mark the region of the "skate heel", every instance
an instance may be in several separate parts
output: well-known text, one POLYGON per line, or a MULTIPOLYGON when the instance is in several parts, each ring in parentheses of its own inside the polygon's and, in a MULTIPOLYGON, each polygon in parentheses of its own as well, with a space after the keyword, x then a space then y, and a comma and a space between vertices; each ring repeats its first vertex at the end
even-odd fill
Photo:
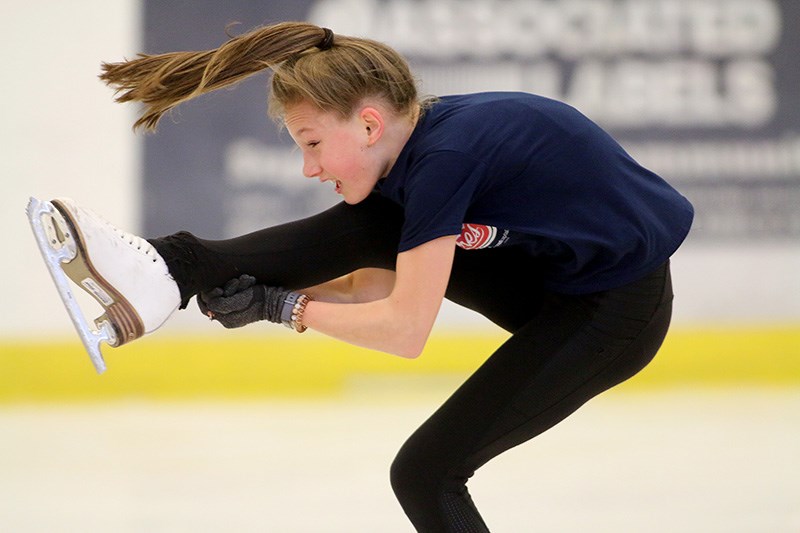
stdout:
POLYGON ((144 334, 144 328, 142 323, 135 311, 132 307, 124 302, 115 302, 105 308, 105 313, 93 321, 98 328, 102 328, 104 323, 109 324, 113 329, 117 337, 108 343, 113 347, 117 347, 143 336, 144 334))

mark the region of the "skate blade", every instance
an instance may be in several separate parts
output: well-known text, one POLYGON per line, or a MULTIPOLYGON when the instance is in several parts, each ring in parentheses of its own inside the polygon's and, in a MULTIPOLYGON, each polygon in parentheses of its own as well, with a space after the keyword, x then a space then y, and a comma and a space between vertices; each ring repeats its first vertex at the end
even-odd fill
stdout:
POLYGON ((69 280, 62 269, 63 264, 71 262, 78 254, 77 247, 74 239, 65 226, 57 224, 57 219, 62 217, 51 203, 30 197, 27 213, 38 247, 62 300, 97 373, 103 373, 106 369, 100 346, 103 341, 114 347, 118 344, 118 337, 110 321, 103 315, 94 322, 97 329, 93 329, 87 321, 71 289, 69 280))

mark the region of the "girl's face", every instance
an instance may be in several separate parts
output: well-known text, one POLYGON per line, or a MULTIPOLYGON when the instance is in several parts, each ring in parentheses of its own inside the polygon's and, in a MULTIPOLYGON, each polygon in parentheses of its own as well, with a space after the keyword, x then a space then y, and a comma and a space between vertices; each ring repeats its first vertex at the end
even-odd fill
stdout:
POLYGON ((377 182, 387 170, 387 163, 375 146, 383 127, 381 118, 373 116, 377 111, 368 107, 363 108, 345 121, 338 114, 324 111, 306 101, 286 107, 284 120, 288 131, 303 153, 303 174, 310 178, 317 178, 322 182, 334 182, 336 193, 342 195, 347 204, 355 204, 366 198, 373 190, 377 182))

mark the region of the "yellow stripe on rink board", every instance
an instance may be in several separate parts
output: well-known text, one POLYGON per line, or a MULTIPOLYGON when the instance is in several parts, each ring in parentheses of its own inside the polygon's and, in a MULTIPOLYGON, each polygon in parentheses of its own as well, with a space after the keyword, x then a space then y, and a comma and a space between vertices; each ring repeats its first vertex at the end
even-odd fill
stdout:
POLYGON ((623 387, 644 387, 658 385, 698 385, 715 386, 738 385, 800 386, 800 325, 757 327, 724 327, 697 329, 684 329, 676 328, 670 332, 662 348, 652 363, 623 387))
MULTIPOLYGON (((419 359, 409 360, 353 347, 312 333, 301 336, 287 332, 255 336, 240 333, 210 337, 153 335, 117 349, 103 347, 109 370, 102 376, 96 375, 79 342, 71 340, 47 342, 7 342, 0 345, 0 403, 83 401, 118 399, 264 398, 271 397, 322 397, 346 393, 353 383, 372 383, 400 388, 427 377, 441 378, 453 384, 470 374, 505 338, 497 333, 436 333, 419 359)), ((732 386, 800 386, 800 325, 792 327, 673 329, 655 360, 641 373, 621 387, 636 390, 658 387, 732 386)))

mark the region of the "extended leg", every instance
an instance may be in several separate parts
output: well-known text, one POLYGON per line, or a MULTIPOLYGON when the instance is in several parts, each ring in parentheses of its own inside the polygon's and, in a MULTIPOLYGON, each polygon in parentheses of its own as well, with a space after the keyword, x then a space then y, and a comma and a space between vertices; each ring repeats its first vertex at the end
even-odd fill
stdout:
POLYGON ((98 372, 106 369, 99 347, 103 341, 115 347, 158 329, 181 303, 185 305, 196 292, 218 286, 243 273, 255 276, 259 282, 293 288, 315 285, 363 267, 394 268, 402 216, 399 206, 376 195, 355 206, 341 204, 313 217, 263 230, 233 239, 208 241, 183 233, 149 241, 119 230, 97 215, 65 198, 47 202, 31 199, 27 212, 37 243, 66 308, 98 372), (85 318, 76 301, 69 280, 88 293, 102 306, 105 312, 95 320, 95 329, 85 318))
POLYGON ((402 208, 386 199, 374 194, 357 205, 339 204, 321 213, 308 218, 257 231, 237 238, 213 241, 200 239, 184 232, 150 241, 166 261, 171 273, 179 284, 184 305, 196 293, 219 286, 243 273, 254 276, 260 283, 294 289, 316 285, 364 267, 374 267, 394 269, 402 219, 402 208))

